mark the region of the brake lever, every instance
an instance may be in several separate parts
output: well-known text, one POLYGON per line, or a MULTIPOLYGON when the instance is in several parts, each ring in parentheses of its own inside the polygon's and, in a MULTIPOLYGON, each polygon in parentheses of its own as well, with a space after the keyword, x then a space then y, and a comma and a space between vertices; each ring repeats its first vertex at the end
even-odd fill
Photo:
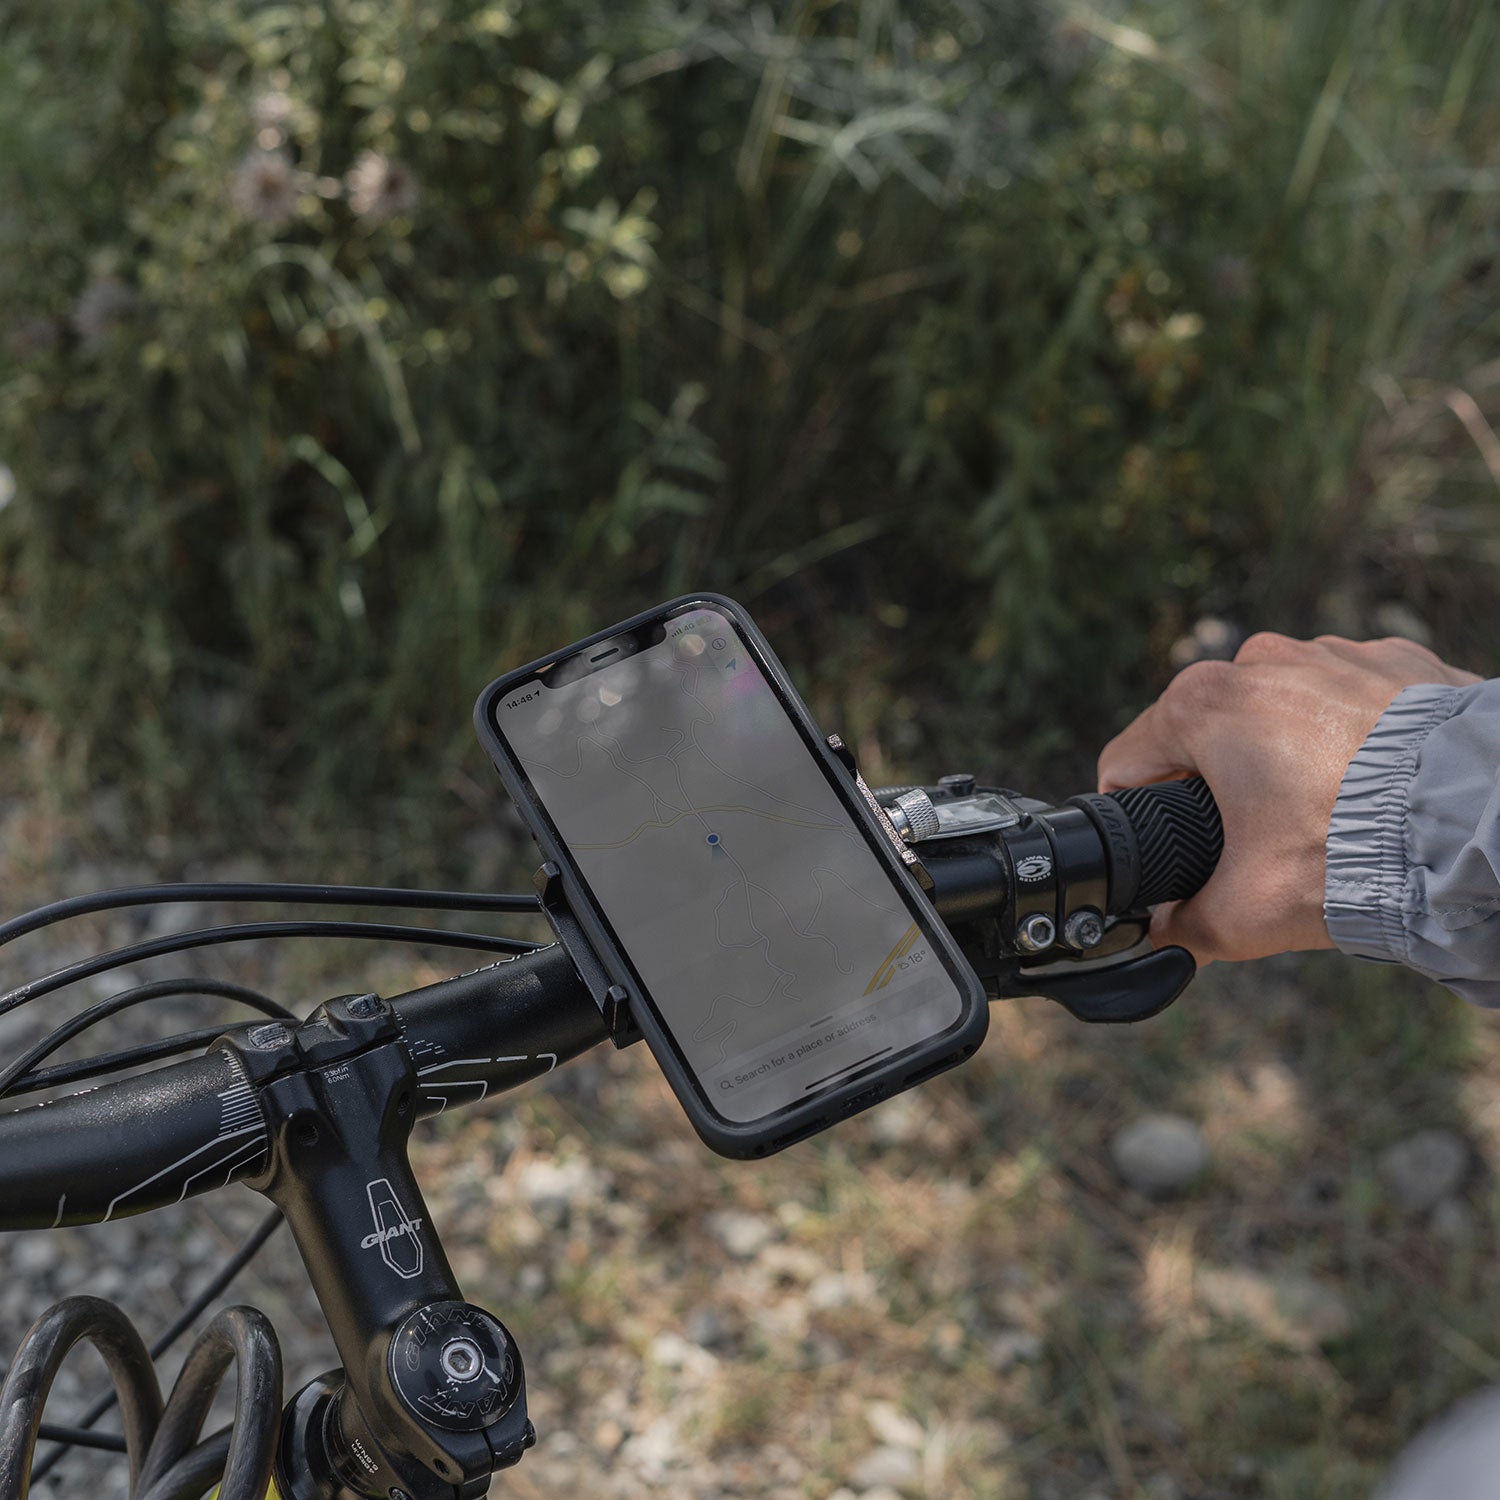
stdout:
POLYGON ((1142 1021, 1158 1014, 1173 1003, 1193 979, 1197 967, 1190 953, 1181 947, 1149 948, 1142 943, 1098 961, 1064 960, 1043 965, 1028 965, 1016 960, 1005 965, 996 977, 995 999, 1035 994, 1058 1002, 1078 1020, 1101 1024, 1118 1024, 1142 1021))

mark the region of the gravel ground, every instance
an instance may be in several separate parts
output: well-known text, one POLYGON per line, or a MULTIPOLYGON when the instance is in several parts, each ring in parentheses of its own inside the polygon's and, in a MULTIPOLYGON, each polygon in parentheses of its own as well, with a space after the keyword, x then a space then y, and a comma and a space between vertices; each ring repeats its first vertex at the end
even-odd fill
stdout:
MULTIPOLYGON (((412 1159, 464 1291, 508 1322, 523 1349, 539 1447, 492 1486, 501 1495, 796 1500, 1219 1500, 1363 1498, 1422 1422, 1500 1373, 1500 1288, 1493 1275, 1500 1211, 1489 1163, 1500 1156, 1500 1024, 1402 976, 1329 958, 1209 971, 1172 1013, 1137 1029, 1083 1028, 1041 1001, 996 1008, 989 1045, 974 1063, 764 1164, 725 1163, 698 1145, 644 1049, 600 1050, 515 1094, 417 1126, 412 1159)), ((0 1354, 53 1298, 82 1290, 118 1299, 150 1338, 209 1277, 266 1210, 237 1187, 132 1221, 0 1239, 0 1354)), ((308 1001, 363 986, 391 994, 455 968, 349 944, 209 955, 205 971, 308 1001)), ((335 1360, 290 1238, 280 1233, 228 1297, 260 1306, 274 1321, 285 1351, 288 1394, 335 1360)), ((204 915, 168 909, 36 936, 15 948, 28 976, 105 946, 204 915)), ((12 874, 8 900, 117 884, 152 872, 53 852, 12 874)), ((57 1493, 123 1497, 122 1464, 75 1454, 58 1472, 57 1493)), ((103 1369, 86 1354, 63 1366, 48 1417, 65 1422, 103 1386, 103 1369)), ((110 1043, 204 1022, 204 1005, 184 1000, 141 1013, 104 1034, 110 1043)), ((66 1011, 60 996, 4 1020, 0 1056, 10 1056, 66 1011)), ((43 834, 0 821, 0 847, 43 848, 43 834)), ((208 878, 248 872, 174 868, 162 857, 160 873, 208 878)), ((24 973, 5 950, 0 981, 24 973)))

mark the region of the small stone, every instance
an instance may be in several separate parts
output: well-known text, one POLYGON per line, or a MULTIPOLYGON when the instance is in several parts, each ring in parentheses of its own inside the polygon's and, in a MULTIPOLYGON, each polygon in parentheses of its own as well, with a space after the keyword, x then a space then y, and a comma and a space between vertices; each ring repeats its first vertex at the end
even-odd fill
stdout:
POLYGON ((1308 1351, 1342 1338, 1353 1326, 1353 1315, 1343 1294, 1334 1286, 1298 1271, 1261 1272, 1244 1268, 1199 1267, 1195 1284, 1201 1300, 1216 1314, 1248 1323, 1271 1341, 1293 1349, 1308 1351))
POLYGON ((596 1429, 593 1436, 593 1446, 603 1453, 611 1454, 620 1447, 625 1438, 624 1430, 619 1422, 611 1418, 604 1421, 596 1429))
POLYGON ((1417 1132, 1385 1150, 1378 1159, 1378 1171, 1391 1197, 1404 1212, 1415 1215, 1427 1212, 1458 1189, 1468 1172, 1470 1152, 1467 1142, 1455 1132, 1439 1128, 1429 1128, 1417 1132))
POLYGON ((726 1210, 710 1214, 705 1221, 706 1229, 724 1248, 728 1253, 740 1259, 752 1259, 776 1237, 775 1227, 762 1217, 741 1211, 726 1210))
POLYGON ((1041 1357, 1044 1347, 1042 1339, 1032 1333, 1022 1329, 1005 1329, 991 1339, 988 1346, 990 1363, 997 1372, 1003 1373, 1018 1364, 1033 1362, 1041 1357))
POLYGON ((838 1310, 861 1304, 869 1304, 874 1298, 877 1289, 874 1277, 867 1272, 848 1273, 829 1271, 818 1274, 811 1282, 807 1291, 807 1301, 812 1308, 822 1311, 838 1310))
POLYGON ((1474 1214, 1461 1197, 1453 1196, 1445 1198, 1433 1208, 1429 1221, 1431 1230, 1437 1236, 1454 1245, 1465 1245, 1473 1242, 1476 1228, 1474 1214))
POLYGON ((523 1297, 533 1299, 541 1296, 547 1290, 548 1276, 544 1267, 536 1264, 526 1264, 517 1272, 517 1289, 523 1297))
POLYGON ((910 1093, 898 1095, 877 1106, 868 1116, 871 1137, 878 1145, 897 1146, 911 1143, 921 1134, 928 1109, 919 1104, 910 1093))
POLYGON ((682 1461, 682 1448, 681 1437, 676 1424, 670 1417, 662 1416, 653 1421, 642 1431, 630 1437, 621 1449, 621 1460, 650 1483, 662 1483, 672 1468, 682 1461))
POLYGON ((922 1426, 890 1401, 872 1401, 865 1407, 865 1419, 873 1435, 884 1445, 921 1452, 927 1436, 922 1426))
POLYGON ((601 1200, 608 1185, 607 1175, 597 1171, 580 1157, 561 1163, 540 1159, 529 1161, 517 1175, 516 1190, 538 1219, 552 1228, 562 1228, 567 1222, 573 1207, 586 1205, 601 1200))
POLYGON ((649 1356, 653 1363, 665 1369, 685 1371, 693 1375, 705 1375, 711 1372, 718 1363, 715 1357, 705 1349, 673 1332, 667 1331, 657 1335, 650 1344, 649 1356))
POLYGON ((56 1237, 41 1233, 19 1236, 13 1243, 10 1256, 10 1265, 13 1272, 25 1276, 38 1276, 58 1266, 60 1255, 59 1243, 56 1237))
POLYGON ((851 1476, 856 1486, 865 1491, 877 1486, 887 1486, 896 1489, 915 1480, 920 1472, 920 1461, 917 1454, 908 1448, 882 1444, 868 1453, 854 1466, 851 1476))
POLYGON ((691 1342, 701 1347, 710 1349, 723 1345, 728 1341, 729 1331, 722 1318, 713 1308, 704 1306, 696 1309, 687 1317, 684 1327, 684 1333, 691 1342))
POLYGON ((1210 1158, 1202 1130, 1192 1120, 1172 1114, 1158 1113, 1141 1116, 1116 1132, 1109 1144, 1110 1155, 1121 1178, 1131 1187, 1150 1196, 1164 1196, 1184 1190, 1204 1171, 1210 1158))
POLYGON ((904 1500, 899 1491, 887 1485, 879 1485, 863 1491, 857 1500, 904 1500))

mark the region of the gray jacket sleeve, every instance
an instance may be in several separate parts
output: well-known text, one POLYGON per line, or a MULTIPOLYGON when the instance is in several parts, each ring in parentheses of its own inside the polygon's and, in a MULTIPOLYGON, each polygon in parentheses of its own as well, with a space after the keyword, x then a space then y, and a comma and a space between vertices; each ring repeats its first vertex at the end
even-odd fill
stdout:
POLYGON ((1339 791, 1328 834, 1325 913, 1331 938, 1346 954, 1408 965, 1477 1004, 1500 1007, 1500 678, 1469 687, 1422 685, 1405 688, 1382 716, 1351 763, 1339 791))

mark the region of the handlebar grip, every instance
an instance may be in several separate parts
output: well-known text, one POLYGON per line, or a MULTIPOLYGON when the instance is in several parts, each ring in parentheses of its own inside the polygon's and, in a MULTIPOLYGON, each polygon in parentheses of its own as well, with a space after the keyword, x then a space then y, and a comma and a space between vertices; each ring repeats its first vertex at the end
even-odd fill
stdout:
POLYGON ((1133 894, 1117 891, 1111 893, 1128 907, 1139 908, 1192 896, 1210 879, 1223 851, 1223 830, 1219 810, 1206 781, 1197 777, 1124 789, 1105 798, 1118 804, 1135 838, 1137 878, 1133 894))

